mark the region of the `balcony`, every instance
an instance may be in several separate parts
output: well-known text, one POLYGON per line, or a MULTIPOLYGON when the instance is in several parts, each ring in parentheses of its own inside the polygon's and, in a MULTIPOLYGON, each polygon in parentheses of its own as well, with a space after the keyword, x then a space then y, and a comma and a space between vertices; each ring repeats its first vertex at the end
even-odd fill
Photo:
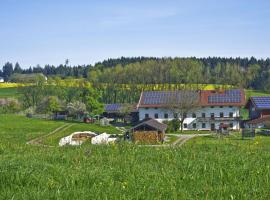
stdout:
POLYGON ((240 121, 241 119, 241 117, 199 117, 196 119, 200 122, 204 122, 219 121, 240 121))

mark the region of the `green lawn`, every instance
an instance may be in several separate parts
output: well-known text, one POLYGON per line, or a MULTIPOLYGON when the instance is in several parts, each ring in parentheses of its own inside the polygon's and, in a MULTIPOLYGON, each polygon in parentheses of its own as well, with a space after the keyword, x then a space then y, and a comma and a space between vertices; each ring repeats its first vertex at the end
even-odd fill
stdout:
POLYGON ((259 91, 253 90, 245 90, 246 96, 247 99, 252 96, 270 96, 270 92, 259 91))
POLYGON ((17 88, 0 88, 0 98, 17 98, 21 95, 20 94, 17 90, 17 88))
MULTIPOLYGON (((188 142, 180 148, 158 148, 140 147, 130 144, 125 144, 106 146, 95 146, 87 143, 79 147, 44 147, 25 145, 26 141, 35 137, 46 134, 63 124, 63 122, 46 121, 11 115, 0 115, 0 199, 125 199, 269 199, 270 195, 269 185, 270 181, 270 137, 260 136, 253 140, 242 141, 238 134, 222 139, 212 137, 202 138, 197 138, 188 142)), ((87 129, 86 124, 77 124, 65 133, 87 129)))

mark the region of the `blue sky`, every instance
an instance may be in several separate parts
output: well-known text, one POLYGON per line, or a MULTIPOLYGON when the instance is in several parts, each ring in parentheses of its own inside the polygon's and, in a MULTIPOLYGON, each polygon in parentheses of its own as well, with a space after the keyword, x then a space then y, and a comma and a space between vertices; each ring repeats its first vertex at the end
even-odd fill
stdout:
POLYGON ((136 0, 131 1, 125 0, 25 0, 0 0, 0 67, 7 61, 14 62, 18 61, 22 67, 49 64, 57 65, 64 62, 67 57, 72 65, 81 64, 91 64, 104 59, 125 56, 177 56, 181 57, 192 56, 204 57, 215 56, 250 57, 265 58, 270 55, 270 0, 185 0, 162 0, 136 0))

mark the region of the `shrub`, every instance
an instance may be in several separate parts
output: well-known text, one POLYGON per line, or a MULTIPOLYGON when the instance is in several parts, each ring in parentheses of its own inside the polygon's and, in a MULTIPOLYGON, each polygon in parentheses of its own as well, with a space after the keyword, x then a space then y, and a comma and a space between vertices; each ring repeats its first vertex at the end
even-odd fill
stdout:
POLYGON ((167 132, 175 132, 179 130, 180 126, 180 120, 178 119, 174 119, 169 121, 166 121, 162 122, 168 125, 168 127, 166 131, 167 132))
POLYGON ((21 106, 17 99, 9 98, 3 98, 5 99, 0 99, 0 113, 13 113, 18 112, 21 108, 21 106))

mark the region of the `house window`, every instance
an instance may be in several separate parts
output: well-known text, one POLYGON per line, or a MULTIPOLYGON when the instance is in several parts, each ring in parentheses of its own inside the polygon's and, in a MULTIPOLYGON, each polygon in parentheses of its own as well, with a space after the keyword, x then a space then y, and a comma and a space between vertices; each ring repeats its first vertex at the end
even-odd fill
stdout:
POLYGON ((146 113, 145 116, 145 118, 149 118, 149 114, 146 113))
POLYGON ((174 118, 178 118, 178 114, 176 113, 174 113, 174 118))
POLYGON ((212 131, 215 130, 215 124, 213 123, 211 123, 211 129, 212 131))
POLYGON ((166 112, 164 115, 165 120, 166 119, 168 118, 168 114, 166 112))
POLYGON ((185 128, 187 128, 187 123, 184 123, 183 126, 185 128))
POLYGON ((215 116, 215 114, 213 113, 211 113, 211 118, 214 118, 215 116))
POLYGON ((202 118, 205 118, 206 116, 206 114, 204 113, 202 113, 202 118))
POLYGON ((231 123, 229 124, 230 128, 233 128, 233 123, 231 123))
POLYGON ((157 119, 159 118, 158 113, 155 113, 154 117, 157 119))
POLYGON ((193 123, 193 129, 196 129, 197 126, 196 123, 193 123))
POLYGON ((229 117, 233 117, 233 113, 231 111, 229 114, 229 117))
POLYGON ((224 113, 222 112, 220 112, 220 118, 223 118, 224 117, 224 113))
POLYGON ((196 118, 196 114, 194 112, 192 115, 192 118, 196 118))
POLYGON ((187 118, 187 113, 183 113, 183 118, 187 118))
POLYGON ((202 123, 202 128, 206 128, 206 124, 204 123, 202 123))

